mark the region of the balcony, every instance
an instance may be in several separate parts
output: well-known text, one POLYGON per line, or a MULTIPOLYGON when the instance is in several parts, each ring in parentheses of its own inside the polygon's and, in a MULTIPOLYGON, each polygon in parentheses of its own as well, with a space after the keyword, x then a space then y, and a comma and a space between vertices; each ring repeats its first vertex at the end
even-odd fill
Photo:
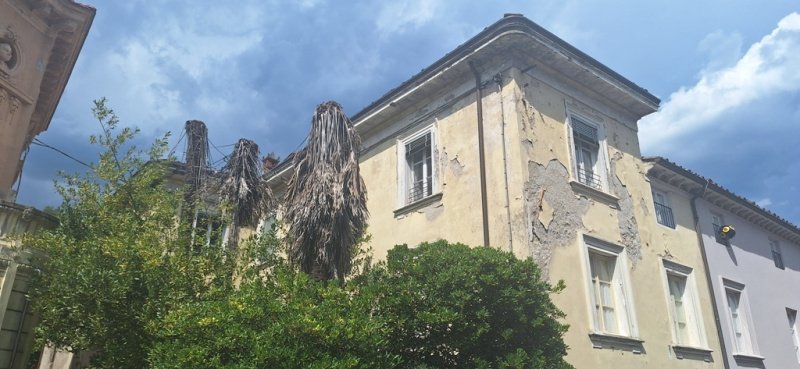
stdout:
POLYGON ((42 229, 52 228, 58 225, 58 220, 53 216, 33 208, 10 202, 0 201, 0 247, 15 247, 19 246, 19 241, 14 237, 26 233, 36 232, 42 229))
POLYGON ((676 227, 672 210, 669 206, 656 202, 654 202, 655 212, 658 224, 660 224, 674 229, 676 227))
POLYGON ((600 177, 592 170, 588 170, 578 167, 577 172, 578 182, 598 190, 602 190, 602 185, 600 177))

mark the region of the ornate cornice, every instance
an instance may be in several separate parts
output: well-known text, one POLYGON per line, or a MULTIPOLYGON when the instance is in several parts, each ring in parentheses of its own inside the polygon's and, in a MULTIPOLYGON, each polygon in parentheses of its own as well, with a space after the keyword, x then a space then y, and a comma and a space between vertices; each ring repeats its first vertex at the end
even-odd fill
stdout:
POLYGON ((95 9, 69 0, 37 0, 26 2, 32 15, 39 19, 47 28, 46 32, 55 39, 47 63, 44 67, 44 73, 39 90, 39 95, 32 115, 28 133, 28 137, 34 137, 39 133, 47 129, 69 78, 95 15, 95 9))

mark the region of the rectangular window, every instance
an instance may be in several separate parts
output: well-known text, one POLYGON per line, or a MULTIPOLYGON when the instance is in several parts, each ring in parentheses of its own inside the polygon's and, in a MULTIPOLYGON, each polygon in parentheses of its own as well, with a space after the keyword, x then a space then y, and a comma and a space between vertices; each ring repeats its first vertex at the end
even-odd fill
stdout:
POLYGON ((745 354, 754 354, 749 321, 747 316, 742 294, 744 290, 732 287, 726 286, 725 290, 728 310, 732 334, 732 338, 736 349, 736 353, 745 354))
POLYGON ((599 248, 588 245, 589 272, 591 293, 590 294, 593 313, 594 327, 597 332, 625 336, 633 336, 635 331, 633 325, 633 314, 628 298, 629 294, 626 279, 624 275, 625 271, 619 256, 622 250, 610 250, 605 247, 599 248))
POLYGON ((435 157, 436 150, 435 127, 430 126, 398 141, 398 200, 399 206, 408 205, 431 196, 437 191, 435 157))
POLYGON ((665 260, 664 265, 666 272, 667 287, 669 294, 669 302, 675 340, 676 345, 695 347, 706 347, 705 335, 700 314, 699 306, 694 289, 694 282, 691 268, 681 266, 665 260))
POLYGON ((715 240, 719 243, 724 245, 728 245, 728 241, 722 237, 720 232, 724 224, 724 219, 721 214, 712 213, 712 226, 715 237, 715 240))
POLYGON ((654 205, 657 222, 660 224, 675 229, 675 223, 672 210, 670 206, 668 197, 664 192, 653 190, 652 192, 654 200, 654 205))
POLYGON ((407 183, 408 192, 407 197, 407 202, 411 203, 431 195, 433 187, 432 178, 432 150, 431 133, 429 132, 405 145, 407 168, 408 166, 407 183))
POLYGON ((599 133, 597 127, 574 116, 570 116, 576 166, 575 169, 578 182, 597 189, 603 189, 603 163, 600 159, 601 155, 599 133))
POLYGON ((774 263, 777 268, 784 269, 785 267, 783 262, 780 244, 776 240, 770 239, 769 242, 774 263))
POLYGON ((223 242, 223 236, 225 225, 218 215, 211 214, 200 210, 196 210, 193 223, 192 236, 192 243, 195 251, 200 251, 201 247, 216 246, 220 246, 223 242))

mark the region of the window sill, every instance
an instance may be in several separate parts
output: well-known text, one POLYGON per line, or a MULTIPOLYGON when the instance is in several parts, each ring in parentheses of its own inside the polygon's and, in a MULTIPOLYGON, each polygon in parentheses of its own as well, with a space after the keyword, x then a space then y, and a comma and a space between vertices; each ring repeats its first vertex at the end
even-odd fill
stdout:
POLYGON ((438 201, 440 201, 443 196, 442 191, 437 193, 423 198, 394 210, 394 215, 399 216, 427 206, 438 201))
POLYGON ((604 333, 593 332, 588 335, 595 349, 611 349, 629 351, 635 354, 641 354, 645 352, 643 345, 644 341, 637 338, 604 333))
POLYGON ((570 179, 570 184, 574 191, 582 194, 599 201, 607 204, 615 208, 619 208, 619 198, 603 191, 584 184, 570 179))
POLYGON ((764 357, 755 354, 743 353, 734 353, 733 356, 735 360, 738 365, 763 365, 764 357))
POLYGON ((676 345, 672 345, 671 347, 677 359, 683 359, 702 360, 706 362, 712 362, 713 360, 711 355, 714 351, 707 348, 696 347, 692 346, 676 345))

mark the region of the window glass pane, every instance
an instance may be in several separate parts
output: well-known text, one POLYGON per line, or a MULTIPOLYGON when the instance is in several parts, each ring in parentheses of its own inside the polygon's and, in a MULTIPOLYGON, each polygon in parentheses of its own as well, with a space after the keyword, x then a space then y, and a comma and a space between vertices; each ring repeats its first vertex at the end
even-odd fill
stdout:
POLYGON ((617 309, 617 304, 615 300, 614 282, 614 270, 616 261, 616 257, 590 252, 590 264, 594 294, 596 320, 600 331, 611 333, 620 333, 618 326, 617 309))
POLYGON ((409 172, 407 176, 408 198, 408 202, 412 202, 428 196, 432 194, 432 152, 431 133, 427 133, 421 137, 411 142, 406 145, 406 159, 409 172))
POLYGON ((741 293, 737 291, 726 288, 726 292, 732 327, 733 338, 737 351, 743 353, 752 353, 748 327, 746 319, 741 310, 741 293))
POLYGON ((675 275, 670 273, 668 276, 668 281, 670 292, 670 297, 673 304, 673 316, 677 342, 678 344, 697 345, 692 332, 695 328, 693 325, 695 319, 689 318, 693 312, 691 306, 687 306, 687 301, 692 301, 686 298, 686 277, 675 275))
POLYGON ((780 246, 778 242, 774 240, 769 240, 770 245, 772 254, 772 256, 774 263, 777 268, 784 269, 784 265, 783 263, 781 250, 780 246))

